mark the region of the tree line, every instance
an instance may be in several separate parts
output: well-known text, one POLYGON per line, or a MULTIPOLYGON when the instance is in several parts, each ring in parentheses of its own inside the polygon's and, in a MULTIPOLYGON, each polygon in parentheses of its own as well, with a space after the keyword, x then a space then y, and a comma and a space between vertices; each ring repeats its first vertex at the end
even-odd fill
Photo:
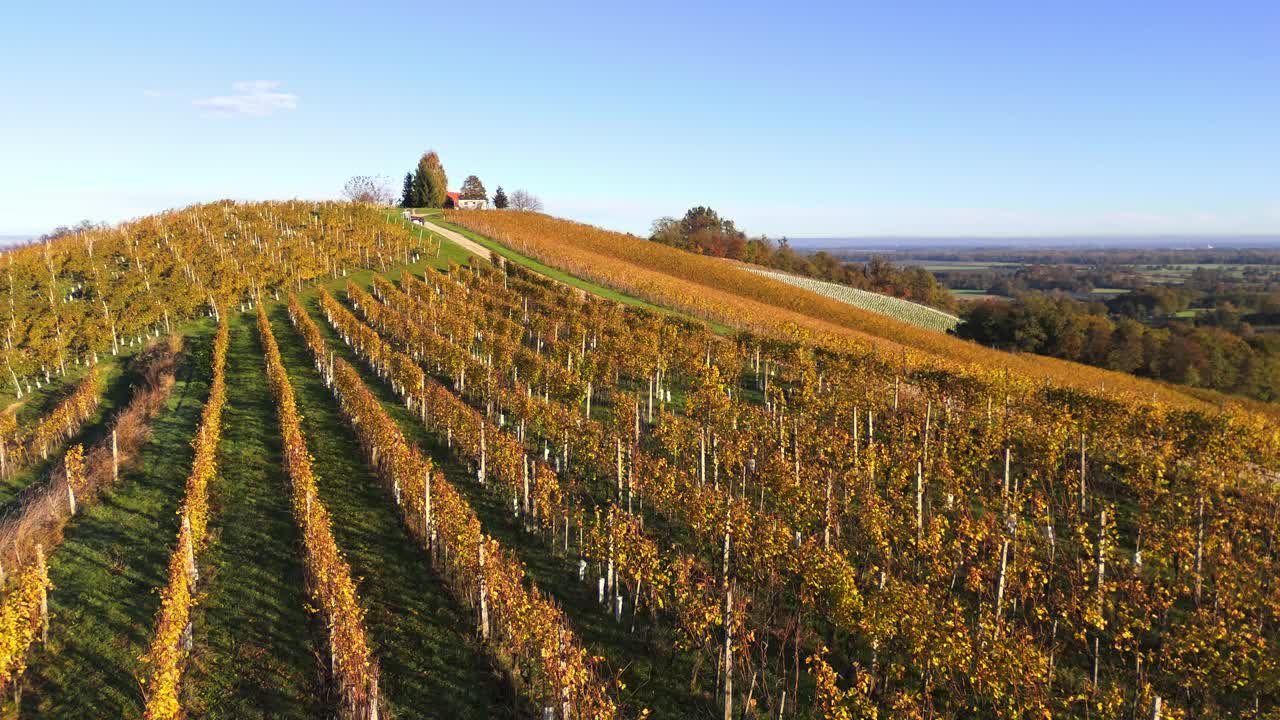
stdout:
MULTIPOLYGON (((1169 266, 1172 273, 1151 275, 1134 266, 1123 266, 1110 261, 1092 265, 1047 264, 940 272, 940 277, 948 286, 976 288, 1007 299, 967 306, 958 335, 998 348, 1038 353, 1168 381, 1269 400, 1280 399, 1280 335, 1273 331, 1280 323, 1280 276, 1261 265, 1242 268, 1169 266), (1108 289, 1099 295, 1096 286, 1108 289)), ((1251 257, 1262 258, 1266 253, 1256 250, 1251 257)))
MULTIPOLYGON (((403 208, 445 208, 448 204, 448 177, 437 151, 431 150, 422 155, 415 168, 404 175, 399 205, 403 208)), ((538 197, 526 190, 519 189, 509 195, 498 185, 490 202, 495 209, 507 209, 543 211, 543 203, 538 197)), ((479 200, 489 204, 490 199, 484 184, 477 175, 471 174, 464 180, 458 194, 460 200, 479 200)), ((391 204, 390 198, 383 204, 391 204)))
POLYGON ((908 300, 954 313, 958 306, 956 299, 931 273, 920 267, 898 266, 876 255, 867 262, 845 262, 826 252, 807 254, 795 251, 784 237, 776 242, 765 236, 749 237, 728 218, 723 218, 711 208, 699 206, 688 210, 682 218, 662 217, 652 223, 650 240, 700 254, 727 258, 908 300))
POLYGON ((1139 297, 1122 296, 1112 302, 1121 313, 1110 315, 1105 304, 1081 302, 1061 293, 1020 293, 1011 301, 990 301, 970 304, 961 315, 964 321, 957 329, 958 336, 1000 349, 1037 353, 1160 380, 1244 395, 1267 401, 1280 401, 1280 334, 1257 332, 1246 323, 1239 323, 1239 332, 1194 320, 1172 319, 1160 325, 1147 325, 1135 317, 1154 308, 1168 307, 1168 292, 1151 292, 1139 297))

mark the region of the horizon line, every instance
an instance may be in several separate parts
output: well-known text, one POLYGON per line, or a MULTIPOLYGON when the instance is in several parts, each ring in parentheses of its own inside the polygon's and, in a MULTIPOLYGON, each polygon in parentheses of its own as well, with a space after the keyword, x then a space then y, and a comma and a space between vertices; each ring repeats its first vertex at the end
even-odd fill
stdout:
POLYGON ((989 234, 954 234, 946 235, 925 233, 917 234, 817 235, 778 236, 790 240, 842 240, 865 239, 881 240, 904 239, 989 239, 993 240, 1040 239, 1048 240, 1057 239, 1075 240, 1122 239, 1191 239, 1209 238, 1230 239, 1274 239, 1280 241, 1280 231, 1273 232, 1243 233, 1137 233, 1091 234, 1024 233, 1015 235, 989 234))

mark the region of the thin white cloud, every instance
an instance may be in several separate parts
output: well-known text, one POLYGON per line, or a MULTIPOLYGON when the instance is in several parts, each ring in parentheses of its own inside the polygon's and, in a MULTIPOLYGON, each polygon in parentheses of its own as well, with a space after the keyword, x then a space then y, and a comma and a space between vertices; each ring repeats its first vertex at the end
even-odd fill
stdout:
POLYGON ((276 81, 258 80, 232 83, 234 94, 195 99, 191 104, 219 116, 267 116, 279 111, 296 110, 298 95, 276 91, 281 83, 276 81))

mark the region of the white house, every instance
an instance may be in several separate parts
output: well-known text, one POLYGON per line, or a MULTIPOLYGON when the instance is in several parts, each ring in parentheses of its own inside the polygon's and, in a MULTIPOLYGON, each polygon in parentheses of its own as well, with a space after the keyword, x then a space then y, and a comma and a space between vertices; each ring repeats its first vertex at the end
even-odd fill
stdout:
POLYGON ((484 198, 472 199, 461 198, 459 192, 448 192, 445 207, 468 210, 487 209, 488 205, 487 199, 484 198))

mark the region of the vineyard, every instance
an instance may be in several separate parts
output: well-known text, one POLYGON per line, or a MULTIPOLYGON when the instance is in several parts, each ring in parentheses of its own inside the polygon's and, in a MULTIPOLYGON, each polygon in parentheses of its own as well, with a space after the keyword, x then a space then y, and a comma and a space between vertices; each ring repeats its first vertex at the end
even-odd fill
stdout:
POLYGON ((900 367, 968 374, 983 383, 992 372, 1008 372, 1083 391, 1103 394, 1113 391, 1133 393, 1181 407, 1206 409, 1230 403, 1280 420, 1277 406, 1192 388, 1142 380, 1128 375, 1046 357, 999 352, 810 293, 797 293, 787 284, 755 275, 739 266, 592 226, 534 213, 486 213, 447 211, 444 218, 462 231, 489 238, 545 264, 642 300, 695 317, 703 321, 772 336, 800 338, 825 349, 852 355, 893 356, 900 367))
POLYGON ((937 320, 870 313, 849 298, 637 239, 529 212, 446 211, 441 224, 575 278, 575 288, 505 258, 489 262, 360 204, 215 202, 4 253, 0 299, 7 299, 0 438, 0 680, 4 717, 246 718, 812 718, 1280 718, 1280 433, 1276 410, 1063 362, 990 351, 936 332, 937 320))

